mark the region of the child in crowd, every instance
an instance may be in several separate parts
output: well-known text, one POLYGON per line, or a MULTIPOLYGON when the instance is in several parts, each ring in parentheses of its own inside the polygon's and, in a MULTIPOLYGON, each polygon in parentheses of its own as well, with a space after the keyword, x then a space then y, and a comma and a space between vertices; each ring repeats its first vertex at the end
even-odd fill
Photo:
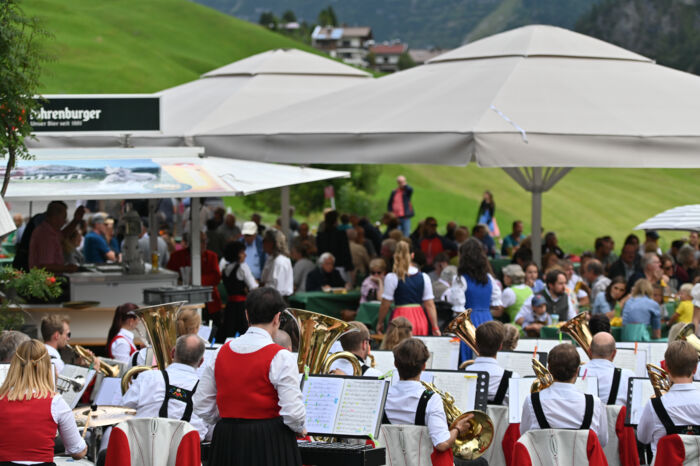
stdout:
POLYGON ((551 325, 552 322, 551 315, 547 313, 546 299, 542 295, 538 294, 532 297, 531 310, 524 306, 521 309, 516 317, 515 322, 522 327, 526 334, 531 337, 539 337, 541 328, 544 326, 551 325))
POLYGON ((669 324, 672 324, 676 322, 689 323, 692 321, 694 308, 692 301, 691 292, 693 288, 693 284, 687 283, 680 286, 679 295, 680 303, 676 309, 675 313, 670 318, 669 324))
POLYGON ((380 346, 380 350, 393 350, 400 343, 404 340, 412 337, 412 330, 413 328, 411 323, 406 317, 397 317, 388 324, 387 331, 380 346))
POLYGON ((520 331, 518 327, 512 324, 504 324, 505 335, 502 346, 502 350, 507 351, 512 351, 516 350, 519 340, 520 335, 520 331))

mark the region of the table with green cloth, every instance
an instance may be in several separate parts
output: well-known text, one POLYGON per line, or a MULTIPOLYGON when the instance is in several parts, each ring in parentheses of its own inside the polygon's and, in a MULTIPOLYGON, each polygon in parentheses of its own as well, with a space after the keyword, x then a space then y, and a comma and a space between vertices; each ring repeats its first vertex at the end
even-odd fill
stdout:
POLYGON ((322 314, 337 318, 341 318, 341 311, 346 310, 357 310, 361 295, 359 290, 351 290, 344 294, 319 291, 307 292, 299 292, 289 297, 289 301, 290 307, 295 308, 303 309, 322 314))
MULTIPOLYGON (((380 301, 372 301, 368 302, 360 303, 355 320, 363 323, 371 330, 376 330, 376 327, 380 305, 380 301)), ((384 326, 386 332, 387 327, 391 313, 391 311, 386 314, 384 326)), ((393 309, 393 305, 392 303, 391 309, 393 309)))
MULTIPOLYGON (((553 327, 547 326, 542 328, 540 334, 540 338, 545 339, 559 339, 559 327, 553 327)), ((620 341, 621 333, 621 327, 611 327, 611 333, 616 341, 620 341)), ((571 339, 568 334, 562 332, 562 341, 570 341, 571 339)))

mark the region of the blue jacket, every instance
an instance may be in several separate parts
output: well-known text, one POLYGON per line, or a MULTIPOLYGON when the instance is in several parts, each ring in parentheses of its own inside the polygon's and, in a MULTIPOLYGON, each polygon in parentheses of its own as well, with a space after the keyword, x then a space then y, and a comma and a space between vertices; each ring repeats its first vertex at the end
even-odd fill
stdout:
MULTIPOLYGON (((402 198, 403 202, 404 214, 405 214, 403 218, 409 218, 414 216, 414 212, 411 201, 411 198, 413 191, 412 187, 409 185, 405 185, 402 198)), ((388 201, 388 205, 387 212, 393 212, 393 199, 396 192, 398 188, 392 191, 388 201)))
MULTIPOLYGON (((260 264, 260 269, 261 273, 266 261, 266 255, 263 249, 262 242, 262 235, 256 235, 255 241, 255 245, 257 250, 260 264)), ((242 234, 239 241, 245 244, 245 240, 242 234)), ((255 277, 258 278, 260 277, 255 277)))

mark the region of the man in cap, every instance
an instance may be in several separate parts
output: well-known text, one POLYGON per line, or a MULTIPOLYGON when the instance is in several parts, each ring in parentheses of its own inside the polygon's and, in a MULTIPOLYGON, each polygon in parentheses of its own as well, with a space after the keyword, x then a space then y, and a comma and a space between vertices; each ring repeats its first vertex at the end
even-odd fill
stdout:
POLYGON ((106 232, 105 217, 101 214, 95 214, 90 220, 92 231, 85 236, 83 250, 86 262, 99 264, 108 261, 115 261, 116 257, 115 252, 110 249, 106 239, 106 232))
POLYGON ((252 221, 248 221, 244 223, 241 232, 243 236, 242 240, 246 246, 246 256, 245 261, 248 265, 252 273, 256 280, 260 280, 262 270, 264 266, 266 257, 262 245, 262 237, 256 233, 259 231, 256 223, 252 221))

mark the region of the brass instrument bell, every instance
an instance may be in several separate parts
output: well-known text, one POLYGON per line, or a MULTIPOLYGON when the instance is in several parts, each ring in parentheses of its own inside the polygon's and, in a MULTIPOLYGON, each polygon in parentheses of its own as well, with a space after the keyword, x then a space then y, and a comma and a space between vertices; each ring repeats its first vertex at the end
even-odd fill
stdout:
POLYGON ((700 358, 700 338, 697 337, 695 333, 695 325, 692 323, 687 323, 681 330, 677 335, 676 340, 683 340, 687 341, 690 345, 694 347, 700 358))
POLYGON ((560 331, 569 335, 585 352, 590 360, 591 356, 591 350, 590 350, 592 339, 592 335, 589 328, 587 318, 587 311, 584 311, 567 321, 561 326, 560 331))
POLYGON ((532 361, 532 368, 535 373, 536 377, 535 381, 531 384, 531 393, 535 393, 547 388, 552 385, 554 381, 553 377, 547 368, 537 359, 533 358, 532 361))
MULTIPOLYGON (((84 360, 91 365, 95 363, 95 358, 87 349, 80 345, 73 346, 69 344, 65 345, 76 355, 84 360)), ((100 365, 99 372, 103 374, 106 377, 119 377, 120 369, 118 365, 111 365, 101 360, 100 365)))
POLYGON ((447 325, 446 329, 446 333, 451 333, 457 336, 462 341, 471 348, 475 356, 479 356, 478 347, 476 343, 476 328, 470 319, 470 315, 473 309, 467 309, 462 313, 460 314, 447 325))
POLYGON ((649 378, 655 393, 655 397, 660 397, 666 393, 670 388, 672 384, 668 372, 656 365, 652 364, 648 364, 646 365, 649 378))

